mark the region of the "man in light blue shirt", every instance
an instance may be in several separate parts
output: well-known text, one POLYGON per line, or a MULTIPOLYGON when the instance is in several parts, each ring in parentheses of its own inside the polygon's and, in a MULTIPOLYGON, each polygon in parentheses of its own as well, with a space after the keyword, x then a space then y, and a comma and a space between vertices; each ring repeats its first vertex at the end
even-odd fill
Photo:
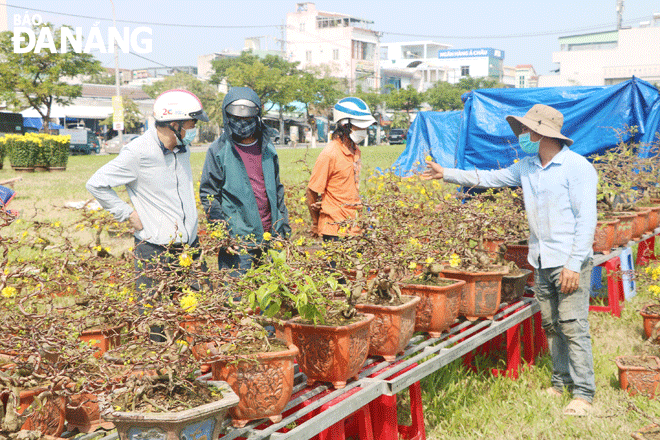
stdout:
POLYGON ((487 171, 448 169, 429 161, 422 177, 439 179, 469 187, 492 187, 521 186, 530 229, 528 261, 535 269, 535 293, 541 307, 543 326, 547 335, 553 364, 552 386, 545 391, 552 396, 560 396, 564 389, 572 391, 574 399, 563 412, 568 415, 584 415, 590 411, 595 389, 595 383, 588 318, 592 247, 597 220, 596 197, 598 176, 594 168, 585 158, 569 149, 573 141, 561 134, 563 115, 552 107, 536 103, 524 117, 507 116, 507 120, 518 139, 522 150, 531 155, 505 169, 487 171))

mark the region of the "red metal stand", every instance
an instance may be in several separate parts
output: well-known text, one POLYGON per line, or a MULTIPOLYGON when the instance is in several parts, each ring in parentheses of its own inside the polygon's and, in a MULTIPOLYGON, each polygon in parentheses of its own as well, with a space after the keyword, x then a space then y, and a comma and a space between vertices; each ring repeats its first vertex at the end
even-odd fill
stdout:
MULTIPOLYGON (((473 363, 474 358, 476 353, 485 354, 492 354, 497 350, 506 350, 506 369, 491 368, 491 373, 495 376, 504 376, 513 379, 517 379, 524 360, 526 365, 534 365, 536 357, 547 350, 547 340, 541 326, 540 311, 508 329, 503 333, 463 356, 464 366, 476 372, 477 370, 473 363), (522 358, 521 355, 521 340, 522 342, 522 358)), ((518 310, 514 308, 510 314, 518 310)))
POLYGON ((642 241, 638 244, 637 256, 635 264, 638 266, 648 264, 652 260, 657 260, 655 253, 655 235, 646 240, 642 241))
POLYGON ((625 297, 623 282, 621 276, 621 263, 619 257, 615 257, 600 265, 600 266, 604 267, 607 273, 608 295, 608 306, 600 306, 590 305, 589 311, 606 312, 610 312, 613 316, 620 317, 625 297))
MULTIPOLYGON (((343 440, 350 438, 369 440, 374 440, 371 417, 369 410, 369 405, 365 405, 354 413, 324 430, 312 438, 312 440, 343 440)), ((360 390, 360 388, 356 387, 312 411, 301 418, 298 422, 302 423, 321 413, 331 407, 340 403, 347 398, 360 390)), ((286 416, 304 407, 309 405, 335 390, 326 390, 294 407, 282 415, 286 416)), ((303 390, 293 395, 293 399, 304 393, 308 392, 308 388, 303 390)))
MULTIPOLYGON (((412 423, 410 426, 402 425, 398 425, 396 395, 389 396, 383 395, 369 403, 369 407, 373 423, 373 429, 374 439, 379 440, 396 440, 400 438, 407 440, 426 440, 423 413, 423 409, 421 397, 421 386, 419 381, 409 386, 410 404, 410 408, 412 423)), ((413 364, 388 378, 391 379, 400 375, 416 367, 418 363, 413 364)))

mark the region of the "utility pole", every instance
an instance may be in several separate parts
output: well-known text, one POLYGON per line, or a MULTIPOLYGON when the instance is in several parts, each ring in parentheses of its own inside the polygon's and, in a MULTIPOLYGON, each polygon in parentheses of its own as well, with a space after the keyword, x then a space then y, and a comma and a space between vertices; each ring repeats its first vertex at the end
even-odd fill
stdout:
POLYGON ((620 30, 622 27, 622 15, 624 8, 624 0, 616 0, 617 23, 617 30, 620 30))
MULTIPOLYGON (((120 87, 119 73, 118 52, 117 41, 115 38, 114 47, 115 71, 115 89, 117 98, 116 99, 120 101, 121 100, 120 87)), ((118 126, 118 133, 120 150, 123 146, 123 102, 121 106, 122 117, 122 121, 120 126, 118 126)), ((116 17, 114 4, 113 0, 110 0, 112 6, 113 20, 113 25, 116 30, 116 17)), ((114 117, 113 119, 113 126, 114 124, 114 117)), ((116 113, 116 110, 113 111, 116 113)), ((112 106, 115 107, 115 105, 112 106)))

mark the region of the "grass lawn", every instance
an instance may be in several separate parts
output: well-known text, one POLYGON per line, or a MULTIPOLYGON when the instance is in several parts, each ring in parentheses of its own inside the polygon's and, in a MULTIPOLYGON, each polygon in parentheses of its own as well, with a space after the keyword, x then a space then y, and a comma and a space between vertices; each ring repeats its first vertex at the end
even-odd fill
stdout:
MULTIPOLYGON (((548 387, 551 369, 548 355, 541 357, 533 368, 525 369, 517 380, 463 371, 460 361, 442 369, 423 380, 422 387, 427 439, 541 439, 545 440, 584 439, 628 439, 631 433, 654 421, 660 422, 660 403, 639 396, 632 398, 619 388, 617 368, 612 360, 619 355, 647 352, 657 354, 657 347, 646 345, 643 340, 642 323, 638 310, 650 300, 650 293, 638 284, 636 296, 626 303, 621 318, 614 318, 609 314, 591 312, 590 319, 597 387, 597 393, 594 403, 594 415, 583 418, 562 416, 562 409, 571 400, 568 395, 553 400, 542 391, 548 387)), ((17 195, 10 207, 20 211, 23 220, 58 221, 74 221, 78 214, 75 210, 63 208, 66 201, 85 201, 91 197, 83 186, 96 169, 116 156, 75 156, 70 158, 67 172, 19 174, 10 169, 8 159, 0 173, 0 182, 20 175, 23 179, 13 185, 17 195)), ((297 190, 289 195, 291 204, 300 203, 290 197, 299 198, 309 175, 309 170, 321 149, 279 149, 283 185, 297 190)), ((377 167, 388 168, 406 147, 385 145, 363 148, 363 178, 377 167)), ((192 153, 193 175, 199 180, 205 153, 192 153)), ((106 237, 115 249, 130 246, 132 240, 106 237)), ((18 233, 22 227, 20 222, 2 233, 18 233)), ((482 364, 493 366, 493 358, 478 358, 482 364)), ((405 394, 401 394, 400 402, 407 400, 405 394)), ((297 210, 296 215, 305 215, 304 211, 297 210)), ((125 190, 118 193, 126 197, 125 190)))

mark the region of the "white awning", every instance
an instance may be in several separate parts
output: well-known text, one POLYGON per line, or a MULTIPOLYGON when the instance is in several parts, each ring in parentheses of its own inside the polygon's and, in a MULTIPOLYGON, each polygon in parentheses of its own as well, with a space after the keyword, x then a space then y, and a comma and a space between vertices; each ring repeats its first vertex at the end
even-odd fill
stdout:
MULTIPOLYGON (((51 118, 62 118, 66 117, 73 118, 98 119, 105 119, 113 113, 113 108, 110 106, 71 105, 67 106, 62 106, 58 104, 53 104, 51 108, 51 118)), ((28 108, 20 113, 25 117, 40 117, 39 113, 33 108, 28 108)))

